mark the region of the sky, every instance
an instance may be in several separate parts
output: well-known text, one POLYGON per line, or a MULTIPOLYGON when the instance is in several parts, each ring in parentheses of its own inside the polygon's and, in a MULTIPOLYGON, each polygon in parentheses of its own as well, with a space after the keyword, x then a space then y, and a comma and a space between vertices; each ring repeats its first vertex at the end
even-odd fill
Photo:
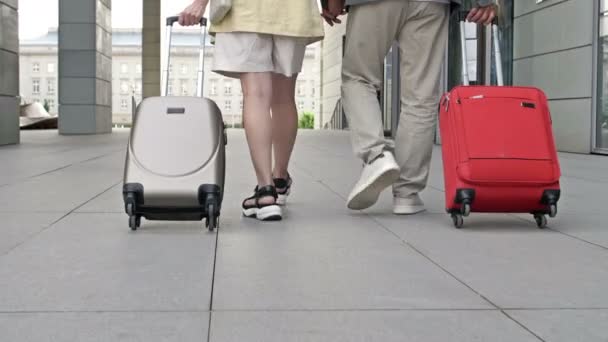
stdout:
MULTIPOLYGON (((45 34, 49 27, 58 27, 58 0, 19 0, 19 30, 21 39, 30 39, 45 34)), ((114 28, 141 28, 142 24, 142 0, 117 0, 112 2, 112 22, 114 28)), ((166 0, 162 2, 162 12, 164 16, 177 14, 185 7, 189 4, 191 0, 166 0)))

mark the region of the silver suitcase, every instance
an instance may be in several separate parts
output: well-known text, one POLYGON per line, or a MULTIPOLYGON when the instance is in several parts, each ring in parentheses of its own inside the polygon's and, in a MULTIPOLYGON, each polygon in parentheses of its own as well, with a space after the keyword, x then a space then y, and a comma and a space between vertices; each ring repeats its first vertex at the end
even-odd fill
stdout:
MULTIPOLYGON (((126 212, 129 216, 129 226, 134 231, 140 226, 142 217, 151 220, 194 221, 206 220, 206 224, 211 231, 218 226, 223 195, 225 174, 225 150, 226 140, 225 129, 220 110, 212 100, 203 98, 204 56, 206 29, 206 21, 203 17, 201 21, 201 42, 199 62, 197 97, 154 97, 144 99, 137 109, 128 143, 123 188, 123 195, 126 212)), ((163 70, 163 94, 167 95, 169 76, 170 56, 167 57, 163 70)), ((177 17, 168 17, 167 22, 167 54, 170 55, 172 26, 177 21, 177 17)))

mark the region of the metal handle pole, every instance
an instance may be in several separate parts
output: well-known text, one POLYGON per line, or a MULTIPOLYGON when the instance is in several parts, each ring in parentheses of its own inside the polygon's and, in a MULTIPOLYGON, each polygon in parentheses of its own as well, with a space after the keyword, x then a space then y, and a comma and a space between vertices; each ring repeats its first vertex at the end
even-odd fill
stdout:
POLYGON ((166 45, 166 55, 165 62, 163 66, 163 72, 162 70, 163 79, 161 83, 162 85, 162 92, 161 92, 164 96, 168 96, 169 82, 170 73, 169 71, 170 65, 171 51, 172 30, 173 26, 172 23, 166 26, 166 38, 167 42, 166 45))
POLYGON ((206 25, 201 25, 201 45, 199 49, 199 64, 198 62, 199 68, 197 78, 197 97, 203 97, 204 91, 203 93, 204 87, 204 73, 205 59, 206 37, 206 25))
POLYGON ((495 55, 496 68, 497 82, 498 86, 504 86, 504 80, 501 51, 500 46, 498 25, 494 24, 492 26, 492 33, 494 43, 495 55))
POLYGON ((468 72, 467 53, 466 40, 466 36, 465 21, 461 19, 460 24, 460 33, 461 49, 462 71, 463 84, 466 86, 470 85, 470 82, 468 72))

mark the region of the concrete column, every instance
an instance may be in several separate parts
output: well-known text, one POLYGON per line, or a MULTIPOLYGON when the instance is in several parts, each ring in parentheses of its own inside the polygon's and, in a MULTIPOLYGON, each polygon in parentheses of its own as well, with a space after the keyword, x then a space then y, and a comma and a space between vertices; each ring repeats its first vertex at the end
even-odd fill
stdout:
POLYGON ((59 0, 59 128, 60 134, 98 134, 111 132, 112 120, 111 98, 112 94, 111 82, 112 78, 111 67, 112 44, 111 39, 111 0, 59 0))
POLYGON ((161 0, 143 0, 143 12, 142 49, 143 97, 146 98, 160 95, 161 91, 161 38, 161 0))
POLYGON ((15 144, 19 142, 19 76, 18 35, 18 23, 17 0, 0 0, 0 145, 11 144, 15 144))

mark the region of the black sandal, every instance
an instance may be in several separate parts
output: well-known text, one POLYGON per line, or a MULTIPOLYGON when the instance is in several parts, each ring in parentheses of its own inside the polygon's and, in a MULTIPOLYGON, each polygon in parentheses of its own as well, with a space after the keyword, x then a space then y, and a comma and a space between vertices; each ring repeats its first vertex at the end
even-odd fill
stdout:
POLYGON ((278 195, 275 187, 271 185, 260 188, 256 187, 254 190, 254 195, 244 200, 242 204, 243 212, 244 216, 257 219, 263 221, 277 221, 282 219, 282 210, 277 204, 278 195), (274 203, 264 204, 259 203, 260 199, 266 197, 271 197, 275 199, 274 203), (246 203, 251 200, 255 200, 255 205, 247 205, 246 203))
POLYGON ((277 178, 273 179, 274 184, 276 189, 282 189, 277 191, 278 196, 276 201, 278 205, 282 206, 286 205, 287 198, 290 194, 293 181, 290 175, 288 173, 287 179, 281 178, 277 178))

